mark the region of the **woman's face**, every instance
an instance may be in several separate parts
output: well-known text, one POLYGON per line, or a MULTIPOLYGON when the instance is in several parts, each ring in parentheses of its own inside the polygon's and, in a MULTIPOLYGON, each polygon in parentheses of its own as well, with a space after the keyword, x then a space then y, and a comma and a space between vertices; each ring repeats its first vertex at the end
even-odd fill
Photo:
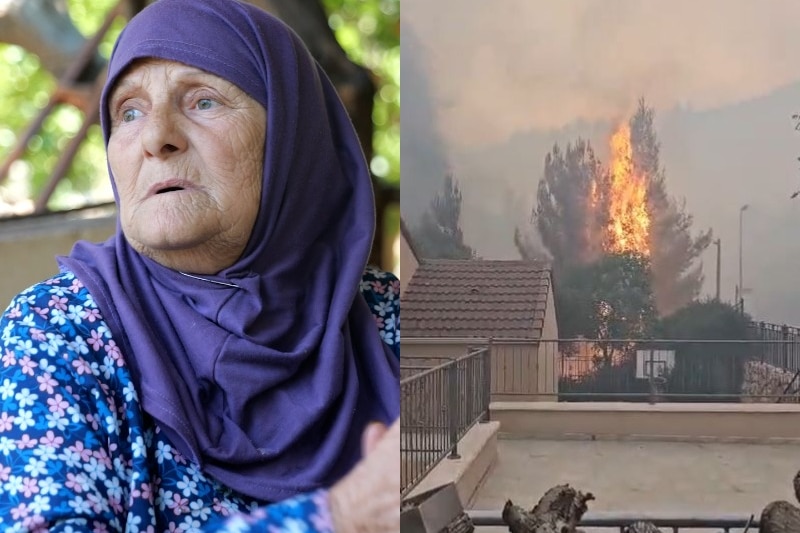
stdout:
POLYGON ((135 250, 170 268, 200 274, 214 274, 234 263, 244 250, 258 214, 261 191, 266 122, 266 110, 232 83, 197 68, 167 60, 145 60, 136 63, 118 79, 108 101, 111 124, 108 158, 118 193, 121 226, 127 240, 135 250))

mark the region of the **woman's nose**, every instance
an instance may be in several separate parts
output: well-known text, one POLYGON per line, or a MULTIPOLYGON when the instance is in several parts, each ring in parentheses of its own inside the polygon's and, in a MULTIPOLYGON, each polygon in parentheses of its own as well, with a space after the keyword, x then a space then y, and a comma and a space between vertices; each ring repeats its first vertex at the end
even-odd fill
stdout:
POLYGON ((148 157, 163 158, 184 151, 187 145, 187 141, 180 125, 180 119, 173 110, 153 108, 146 118, 146 122, 142 134, 143 149, 148 157))

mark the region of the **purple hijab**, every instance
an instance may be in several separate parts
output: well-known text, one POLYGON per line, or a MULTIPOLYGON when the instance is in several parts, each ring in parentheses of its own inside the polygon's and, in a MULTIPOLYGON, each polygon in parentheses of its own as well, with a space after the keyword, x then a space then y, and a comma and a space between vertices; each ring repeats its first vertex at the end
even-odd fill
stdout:
POLYGON ((392 422, 399 414, 399 371, 396 359, 380 337, 373 317, 359 290, 375 227, 374 201, 369 173, 356 134, 334 88, 298 38, 286 25, 254 6, 234 0, 159 0, 131 19, 115 46, 101 100, 102 128, 107 143, 109 134, 108 97, 118 77, 137 58, 154 57, 181 62, 229 80, 266 108, 267 118, 262 192, 258 217, 247 247, 236 263, 215 275, 195 280, 136 253, 126 242, 118 222, 116 235, 102 245, 78 242, 69 256, 58 258, 61 267, 73 271, 88 288, 118 341, 134 378, 144 410, 152 416, 177 449, 227 486, 263 501, 274 501, 335 483, 359 460, 361 434, 369 421, 392 422))

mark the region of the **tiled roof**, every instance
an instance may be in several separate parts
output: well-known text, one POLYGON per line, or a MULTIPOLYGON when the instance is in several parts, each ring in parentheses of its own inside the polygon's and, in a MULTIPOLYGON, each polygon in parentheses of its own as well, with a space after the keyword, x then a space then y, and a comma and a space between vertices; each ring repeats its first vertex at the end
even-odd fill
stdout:
POLYGON ((406 240, 406 243, 414 256, 415 260, 419 261, 420 257, 412 240, 410 232, 407 227, 404 220, 401 215, 400 222, 400 229, 402 237, 406 240))
POLYGON ((407 337, 480 337, 540 339, 542 331, 550 282, 550 267, 539 262, 523 261, 484 260, 423 260, 415 272, 401 301, 402 336, 407 337))

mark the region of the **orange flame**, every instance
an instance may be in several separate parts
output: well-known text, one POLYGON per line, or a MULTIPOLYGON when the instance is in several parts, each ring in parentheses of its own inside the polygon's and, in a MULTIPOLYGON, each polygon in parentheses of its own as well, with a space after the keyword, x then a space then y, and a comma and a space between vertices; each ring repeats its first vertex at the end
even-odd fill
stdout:
POLYGON ((634 172, 629 125, 623 123, 611 137, 610 181, 608 190, 604 192, 608 199, 608 224, 606 233, 607 249, 615 253, 636 253, 646 256, 650 254, 649 238, 650 218, 647 207, 647 183, 645 177, 634 172))

